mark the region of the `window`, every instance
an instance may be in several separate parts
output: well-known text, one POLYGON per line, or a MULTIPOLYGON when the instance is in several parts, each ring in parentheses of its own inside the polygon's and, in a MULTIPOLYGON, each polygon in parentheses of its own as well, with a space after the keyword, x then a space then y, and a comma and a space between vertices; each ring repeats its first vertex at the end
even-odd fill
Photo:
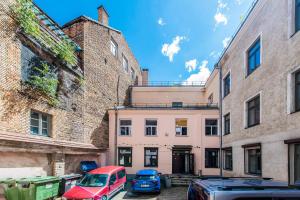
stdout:
POLYGON ((179 108, 183 107, 183 102, 172 102, 172 107, 175 108, 179 108))
POLYGON ((300 0, 295 0, 295 28, 296 32, 300 30, 300 0))
POLYGON ((247 53, 247 75, 249 75, 256 69, 260 66, 261 62, 261 52, 260 41, 261 43, 260 37, 259 39, 255 41, 255 42, 250 48, 247 53))
POLYGON ((50 130, 51 116, 47 114, 39 113, 41 112, 31 111, 30 128, 30 130, 31 134, 35 135, 46 136, 50 136, 50 130))
POLYGON ((231 126, 230 121, 230 113, 229 113, 225 115, 224 118, 224 135, 230 134, 231 131, 230 126, 231 126))
POLYGON ((117 43, 113 40, 115 39, 111 38, 110 45, 110 49, 112 54, 116 57, 117 57, 118 48, 117 43))
POLYGON ((110 180, 109 184, 112 185, 116 182, 117 178, 116 179, 116 174, 112 174, 110 178, 110 180))
POLYGON ((120 120, 120 135, 123 136, 127 136, 131 135, 131 120, 120 120))
POLYGON ((245 153, 245 172, 249 174, 257 175, 261 175, 261 148, 260 146, 256 146, 252 145, 248 147, 247 146, 249 145, 247 145, 242 146, 246 149, 244 149, 245 153))
POLYGON ((218 120, 216 119, 206 119, 205 122, 205 135, 210 136, 218 135, 218 120))
POLYGON ((298 184, 300 183, 300 144, 295 144, 294 147, 294 182, 298 184))
POLYGON ((299 71, 295 73, 295 111, 300 111, 300 71, 299 71))
POLYGON ((123 67, 126 72, 128 72, 128 62, 127 58, 123 55, 122 62, 123 67))
POLYGON ((227 148, 223 150, 224 160, 224 169, 227 170, 232 170, 233 166, 232 152, 232 148, 227 148))
POLYGON ((223 82, 224 96, 225 98, 230 92, 230 86, 231 88, 230 83, 231 85, 230 81, 231 82, 230 78, 231 80, 230 73, 224 78, 223 82))
POLYGON ((259 124, 260 122, 260 95, 258 95, 246 103, 247 105, 247 127, 251 127, 259 124))
POLYGON ((213 104, 213 94, 211 94, 208 98, 208 104, 213 104))
POLYGON ((296 138, 296 139, 285 140, 284 143, 287 144, 288 144, 288 153, 289 159, 288 157, 289 175, 289 184, 294 185, 300 185, 300 138, 296 138))
POLYGON ((179 136, 187 136, 187 119, 176 119, 176 135, 179 136))
POLYGON ((131 70, 131 79, 134 80, 135 80, 135 75, 136 77, 135 72, 135 71, 132 67, 131 70))
POLYGON ((121 179, 125 177, 126 175, 126 174, 125 170, 122 170, 117 172, 118 178, 119 179, 121 179))
POLYGON ((156 136, 157 134, 157 120, 146 120, 145 125, 146 136, 156 136))
POLYGON ((158 167, 158 148, 145 148, 144 151, 144 166, 147 167, 158 167))
POLYGON ((218 165, 218 160, 219 158, 218 157, 219 149, 205 149, 205 168, 218 168, 219 164, 218 165))
POLYGON ((130 147, 119 147, 118 150, 118 159, 119 157, 118 162, 119 166, 130 167, 132 166, 132 148, 130 147))

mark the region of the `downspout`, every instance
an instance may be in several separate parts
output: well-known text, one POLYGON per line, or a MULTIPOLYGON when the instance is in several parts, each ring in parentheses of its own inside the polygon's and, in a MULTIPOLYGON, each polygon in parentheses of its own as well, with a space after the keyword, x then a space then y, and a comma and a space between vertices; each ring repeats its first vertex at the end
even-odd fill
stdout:
POLYGON ((117 165, 118 165, 117 160, 118 155, 117 150, 118 150, 117 147, 117 143, 118 129, 117 131, 118 127, 118 115, 119 99, 119 86, 120 76, 119 74, 117 81, 117 103, 115 105, 115 109, 114 107, 115 113, 115 126, 114 143, 114 151, 115 149, 114 156, 114 164, 117 165))
POLYGON ((223 123, 222 115, 223 117, 222 110, 222 93, 223 95, 222 86, 222 68, 220 64, 218 62, 217 67, 218 71, 219 69, 219 115, 220 133, 220 157, 219 155, 220 159, 219 161, 220 165, 220 176, 223 176, 223 154, 222 150, 223 146, 223 125, 222 121, 223 123))

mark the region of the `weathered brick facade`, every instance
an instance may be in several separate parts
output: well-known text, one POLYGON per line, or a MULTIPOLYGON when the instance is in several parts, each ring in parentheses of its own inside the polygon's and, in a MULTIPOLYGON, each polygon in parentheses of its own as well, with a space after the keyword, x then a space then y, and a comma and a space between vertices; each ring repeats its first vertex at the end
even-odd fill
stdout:
POLYGON ((79 170, 79 162, 83 160, 93 160, 105 165, 105 157, 103 153, 108 146, 108 118, 106 113, 107 109, 115 106, 118 101, 120 105, 125 103, 128 96, 128 86, 134 82, 129 74, 125 73, 121 65, 122 53, 126 55, 130 67, 134 68, 137 77, 141 79, 141 74, 139 66, 121 33, 101 25, 94 21, 88 20, 73 23, 64 30, 83 48, 79 56, 81 61, 79 66, 71 68, 61 62, 44 48, 18 30, 15 22, 9 15, 9 6, 13 4, 15 0, 11 0, 0 3, 0 93, 0 170, 0 177, 13 175, 12 169, 22 169, 15 175, 45 175, 75 172, 79 170), (24 60, 29 59, 32 54, 56 67, 59 84, 57 93, 59 101, 59 105, 55 107, 49 105, 46 98, 35 91, 26 87, 22 83, 22 77, 24 73, 24 60), (30 114, 32 110, 51 115, 51 129, 49 138, 30 134, 30 114), (118 45, 118 57, 114 57, 110 51, 110 40, 112 36, 118 45), (82 76, 85 78, 82 86, 79 82, 82 76), (6 163, 7 157, 16 163, 6 163), (23 159, 18 159, 21 153, 23 159))

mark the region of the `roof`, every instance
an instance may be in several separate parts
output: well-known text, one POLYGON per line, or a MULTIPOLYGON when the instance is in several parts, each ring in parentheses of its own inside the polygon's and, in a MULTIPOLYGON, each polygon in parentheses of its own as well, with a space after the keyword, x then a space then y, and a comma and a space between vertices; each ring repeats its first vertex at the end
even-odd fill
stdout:
POLYGON ((111 174, 117 171, 118 170, 126 169, 124 167, 120 166, 104 166, 106 167, 101 167, 96 169, 89 172, 89 174, 111 174))
POLYGON ((267 189, 288 189, 288 183, 284 182, 262 179, 256 178, 258 179, 252 178, 211 178, 213 179, 208 179, 202 180, 204 179, 195 180, 195 184, 196 182, 209 191, 222 191, 226 190, 243 189, 250 189, 254 188, 267 189))
POLYGON ((144 170, 140 170, 135 174, 138 175, 142 175, 140 176, 147 175, 156 175, 158 173, 157 170, 150 169, 146 169, 144 170))
POLYGON ((63 29, 68 27, 76 23, 78 23, 82 21, 89 21, 104 27, 109 29, 118 33, 121 33, 121 31, 111 27, 103 24, 87 16, 83 15, 82 15, 78 17, 63 25, 62 27, 63 29))

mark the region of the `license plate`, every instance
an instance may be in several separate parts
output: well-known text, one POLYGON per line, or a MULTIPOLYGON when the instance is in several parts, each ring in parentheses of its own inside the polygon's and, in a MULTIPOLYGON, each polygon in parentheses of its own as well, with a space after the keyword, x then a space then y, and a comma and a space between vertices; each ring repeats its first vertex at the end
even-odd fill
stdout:
POLYGON ((47 188, 52 188, 53 184, 47 184, 46 183, 45 188, 49 189, 47 188))
POLYGON ((143 185, 140 186, 142 187, 149 187, 149 185, 147 185, 143 184, 143 185))

